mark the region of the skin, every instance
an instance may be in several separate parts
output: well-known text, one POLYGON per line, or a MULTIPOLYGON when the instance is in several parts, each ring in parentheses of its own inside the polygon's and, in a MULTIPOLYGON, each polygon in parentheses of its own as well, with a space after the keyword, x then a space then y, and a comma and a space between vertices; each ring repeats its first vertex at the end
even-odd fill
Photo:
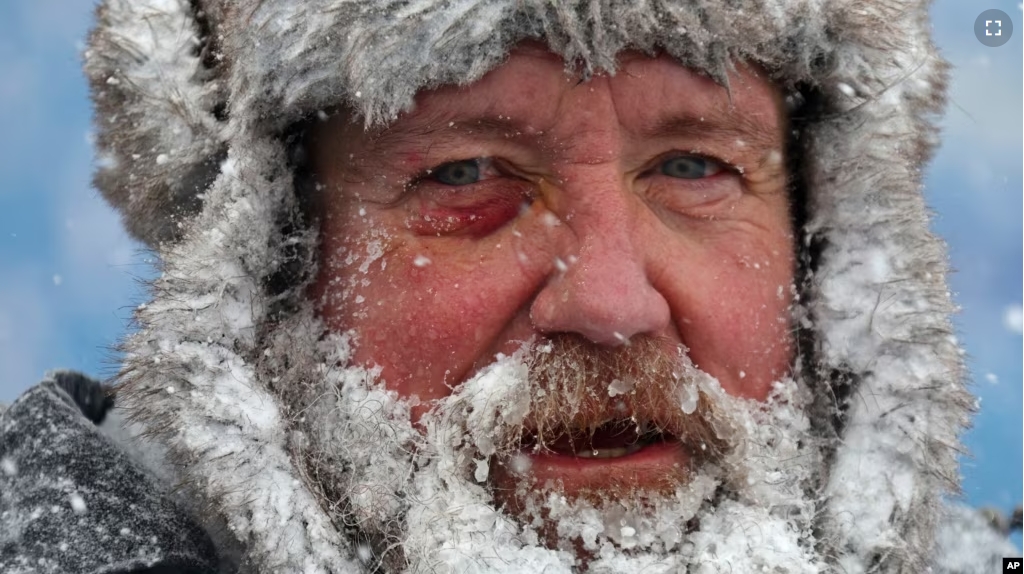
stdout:
MULTIPOLYGON (((764 400, 772 383, 788 372, 793 353, 789 315, 794 268, 794 242, 787 199, 784 147, 786 125, 778 91, 754 69, 740 65, 730 78, 730 91, 666 58, 622 53, 616 75, 599 74, 583 82, 543 47, 523 44, 499 67, 468 87, 445 87, 419 94, 414 109, 383 130, 368 131, 343 112, 315 125, 307 141, 320 191, 322 247, 319 273, 312 292, 330 329, 355 333, 354 364, 380 367, 385 384, 403 396, 418 398, 414 419, 501 353, 510 354, 537 334, 574 333, 602 346, 618 347, 639 336, 656 336, 669 350, 684 344, 695 365, 714 376, 732 395, 764 400), (488 157, 478 179, 466 177, 466 164, 450 163, 488 157)), ((565 467, 559 476, 586 473, 579 488, 598 486, 602 463, 589 462, 586 471, 565 467)), ((656 466, 638 481, 657 481, 656 466)))

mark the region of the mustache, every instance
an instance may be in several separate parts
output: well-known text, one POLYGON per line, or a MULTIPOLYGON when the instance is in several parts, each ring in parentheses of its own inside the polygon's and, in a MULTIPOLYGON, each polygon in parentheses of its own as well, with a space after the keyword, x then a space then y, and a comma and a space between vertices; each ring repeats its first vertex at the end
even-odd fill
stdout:
POLYGON ((699 381, 708 376, 695 367, 687 356, 685 347, 667 339, 650 336, 636 336, 626 345, 615 347, 598 345, 579 335, 561 332, 533 342, 525 354, 530 400, 529 410, 519 429, 508 436, 506 452, 528 447, 541 448, 554 443, 586 444, 597 434, 621 433, 643 441, 660 438, 681 442, 699 462, 719 458, 732 449, 723 430, 729 428, 710 396, 699 390, 699 381))

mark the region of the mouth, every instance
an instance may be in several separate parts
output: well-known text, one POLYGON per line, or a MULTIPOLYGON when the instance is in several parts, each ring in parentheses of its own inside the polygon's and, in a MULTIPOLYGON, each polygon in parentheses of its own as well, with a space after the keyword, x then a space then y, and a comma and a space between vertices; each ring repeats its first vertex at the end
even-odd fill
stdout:
POLYGON ((563 429, 541 437, 535 430, 523 437, 522 452, 539 457, 549 456, 596 460, 604 460, 624 458, 638 453, 651 446, 667 443, 679 443, 679 439, 670 434, 662 432, 656 425, 649 423, 639 423, 629 419, 610 420, 591 429, 563 429))
POLYGON ((688 477, 691 457, 681 438, 649 423, 638 423, 626 417, 626 420, 613 420, 588 428, 570 427, 528 432, 523 436, 519 452, 509 469, 516 483, 540 486, 556 486, 567 493, 591 491, 606 491, 610 486, 660 490, 670 486, 674 487, 688 477))
POLYGON ((692 457, 681 438, 663 430, 654 424, 625 419, 607 421, 592 428, 546 429, 543 434, 533 430, 523 435, 518 452, 498 466, 492 476, 492 484, 500 498, 516 507, 522 506, 515 499, 537 489, 555 489, 571 497, 616 497, 627 492, 670 493, 690 478, 692 457))

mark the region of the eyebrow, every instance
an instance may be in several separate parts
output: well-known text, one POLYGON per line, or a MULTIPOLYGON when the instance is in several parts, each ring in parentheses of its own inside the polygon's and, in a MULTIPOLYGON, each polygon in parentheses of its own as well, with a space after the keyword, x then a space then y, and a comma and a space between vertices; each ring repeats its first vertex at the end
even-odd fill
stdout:
POLYGON ((530 136, 525 133, 529 126, 509 117, 483 115, 457 119, 456 114, 438 115, 417 121, 411 125, 398 128, 390 127, 370 136, 372 148, 376 151, 387 150, 424 137, 433 136, 443 130, 458 130, 485 139, 508 139, 512 134, 517 138, 530 136))
POLYGON ((702 115, 687 113, 665 117, 640 130, 640 134, 646 138, 668 138, 683 135, 690 136, 697 135, 714 140, 742 140, 750 146, 767 148, 780 145, 782 139, 783 127, 770 125, 756 116, 730 108, 709 111, 702 115))
MULTIPOLYGON (((717 108, 701 113, 685 112, 666 116, 640 128, 633 133, 645 139, 665 139, 682 136, 703 138, 719 142, 742 140, 752 148, 778 147, 782 140, 783 126, 772 126, 755 115, 745 114, 733 108, 717 108)), ((439 114, 416 121, 413 125, 397 128, 386 128, 371 137, 373 151, 379 152, 428 136, 432 136, 443 130, 459 130, 484 140, 493 139, 509 140, 511 134, 516 139, 534 136, 527 133, 529 126, 521 121, 508 117, 483 114, 460 119, 457 112, 453 114, 439 114)))

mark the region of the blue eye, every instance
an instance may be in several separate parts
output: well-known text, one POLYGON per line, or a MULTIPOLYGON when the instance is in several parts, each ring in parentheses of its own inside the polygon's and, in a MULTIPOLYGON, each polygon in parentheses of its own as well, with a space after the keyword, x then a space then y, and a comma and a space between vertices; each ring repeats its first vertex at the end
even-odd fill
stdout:
POLYGON ((670 177, 684 179, 699 179, 712 176, 718 173, 722 170, 721 164, 712 160, 696 156, 677 156, 668 159, 662 162, 659 167, 660 173, 670 177))
POLYGON ((469 185, 480 181, 481 169, 480 161, 476 159, 469 159, 444 164, 434 169, 431 175, 433 179, 445 185, 458 186, 469 185))

